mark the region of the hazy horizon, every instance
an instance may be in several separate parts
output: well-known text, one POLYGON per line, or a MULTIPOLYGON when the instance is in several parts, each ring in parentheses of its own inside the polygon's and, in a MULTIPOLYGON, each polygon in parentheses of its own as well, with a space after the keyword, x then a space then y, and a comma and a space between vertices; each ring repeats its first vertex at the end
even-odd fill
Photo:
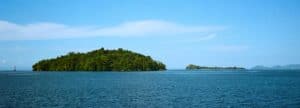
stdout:
POLYGON ((165 63, 168 69, 184 69, 187 64, 195 64, 205 66, 238 66, 248 68, 258 65, 271 66, 277 65, 300 64, 300 33, 298 29, 300 28, 300 0, 268 0, 264 1, 258 0, 245 1, 227 0, 216 0, 204 1, 200 0, 182 1, 177 0, 167 1, 151 0, 153 1, 141 1, 137 0, 127 1, 100 1, 96 0, 84 1, 65 0, 61 1, 46 0, 40 1, 28 0, 24 1, 18 0, 11 0, 7 1, 1 1, 0 6, 0 70, 11 70, 15 64, 19 70, 31 70, 31 66, 39 60, 47 58, 52 58, 72 52, 86 52, 102 48, 111 49, 122 48, 150 56, 154 59, 165 63))

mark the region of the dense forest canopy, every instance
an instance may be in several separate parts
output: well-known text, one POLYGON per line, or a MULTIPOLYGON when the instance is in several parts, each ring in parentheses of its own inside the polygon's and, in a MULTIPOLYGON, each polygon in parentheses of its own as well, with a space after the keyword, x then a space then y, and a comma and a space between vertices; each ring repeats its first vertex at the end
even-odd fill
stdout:
POLYGON ((153 60, 150 56, 144 56, 144 55, 120 48, 116 50, 110 50, 102 48, 100 49, 85 53, 79 53, 71 52, 66 55, 60 56, 55 58, 42 60, 33 65, 33 71, 150 71, 165 70, 166 68, 164 64, 158 61, 153 60))
POLYGON ((196 65, 192 64, 188 64, 190 65, 186 66, 187 71, 188 70, 203 69, 226 69, 235 70, 240 69, 244 69, 246 68, 240 67, 235 67, 237 66, 229 67, 215 67, 201 66, 196 65))

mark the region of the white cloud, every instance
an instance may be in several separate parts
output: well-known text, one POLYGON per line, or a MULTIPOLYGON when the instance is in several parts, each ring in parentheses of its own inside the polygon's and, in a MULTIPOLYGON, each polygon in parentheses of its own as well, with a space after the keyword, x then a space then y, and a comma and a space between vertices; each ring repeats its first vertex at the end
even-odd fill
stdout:
POLYGON ((218 45, 220 46, 216 46, 210 47, 211 52, 212 51, 221 52, 238 52, 243 51, 249 49, 249 47, 244 45, 218 45))
POLYGON ((77 26, 70 26, 62 24, 52 23, 47 22, 43 23, 38 23, 28 24, 22 25, 0 20, 0 40, 31 40, 54 39, 69 38, 92 37, 132 37, 167 36, 179 36, 177 35, 188 36, 185 34, 196 36, 198 35, 199 39, 207 40, 213 38, 217 32, 220 32, 226 28, 222 26, 190 26, 178 24, 166 21, 158 20, 147 20, 128 22, 122 23, 118 25, 110 27, 105 27, 101 28, 99 27, 77 26))
POLYGON ((1 64, 6 64, 6 60, 1 60, 1 64))
MULTIPOLYGON (((204 34, 200 34, 192 35, 188 35, 187 39, 186 37, 174 37, 172 38, 172 42, 179 43, 197 43, 203 41, 214 39, 217 35, 216 33, 208 33, 204 34)), ((183 35, 185 36, 184 33, 183 35)))
POLYGON ((207 40, 210 40, 216 37, 218 35, 215 33, 209 33, 207 34, 199 35, 195 36, 191 36, 194 37, 186 40, 189 42, 195 42, 207 40))

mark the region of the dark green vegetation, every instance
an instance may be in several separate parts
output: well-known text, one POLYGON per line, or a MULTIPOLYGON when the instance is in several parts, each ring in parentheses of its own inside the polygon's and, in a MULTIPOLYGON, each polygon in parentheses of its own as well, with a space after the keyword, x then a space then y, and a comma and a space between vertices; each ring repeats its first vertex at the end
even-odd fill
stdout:
POLYGON ((233 66, 235 67, 214 67, 200 66, 192 64, 189 64, 186 68, 186 70, 192 70, 201 69, 216 70, 222 70, 226 69, 233 70, 242 70, 246 68, 238 67, 233 66))
POLYGON ((37 63, 33 65, 33 71, 151 71, 164 70, 166 69, 164 64, 160 62, 156 61, 155 61, 149 56, 144 56, 144 55, 120 48, 116 50, 109 50, 102 48, 100 49, 85 53, 77 53, 71 52, 66 55, 55 58, 42 60, 37 63))

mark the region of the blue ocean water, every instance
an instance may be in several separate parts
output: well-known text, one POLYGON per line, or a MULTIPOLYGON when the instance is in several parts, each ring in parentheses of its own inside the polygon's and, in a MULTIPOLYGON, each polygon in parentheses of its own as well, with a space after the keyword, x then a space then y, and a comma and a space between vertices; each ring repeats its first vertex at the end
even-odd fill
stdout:
POLYGON ((40 73, 36 72, 0 72, 0 108, 8 108, 6 107, 21 108, 62 107, 85 107, 93 107, 116 108, 120 107, 129 108, 150 108, 154 107, 165 108, 187 108, 192 107, 196 108, 203 107, 254 107, 291 107, 300 108, 300 71, 201 71, 169 70, 171 71, 157 72, 105 72, 101 73, 85 72, 44 72, 40 73))

